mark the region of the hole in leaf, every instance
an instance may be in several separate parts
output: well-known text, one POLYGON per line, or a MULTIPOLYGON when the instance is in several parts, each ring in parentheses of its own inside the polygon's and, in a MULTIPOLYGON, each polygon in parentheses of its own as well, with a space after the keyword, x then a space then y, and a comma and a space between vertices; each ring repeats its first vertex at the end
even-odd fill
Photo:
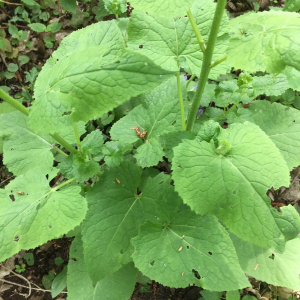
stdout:
POLYGON ((50 230, 52 227, 52 225, 49 225, 50 230))
POLYGON ((295 120, 292 121, 295 122, 295 120))
POLYGON ((71 258, 72 260, 77 261, 77 259, 75 258, 71 258))
POLYGON ((271 256, 268 257, 273 260, 275 259, 275 254, 274 256, 273 252, 271 256))
POLYGON ((212 256, 212 252, 208 252, 210 256, 211 254, 212 256))
POLYGON ((14 202, 15 200, 15 198, 13 194, 10 194, 9 196, 12 201, 14 202))
POLYGON ((139 48, 142 49, 143 47, 143 45, 139 45, 139 48))
POLYGON ((189 249, 189 246, 187 246, 187 249, 189 249))
POLYGON ((234 189, 233 194, 236 194, 236 190, 235 191, 234 189))
POLYGON ((19 236, 15 236, 17 237, 14 237, 14 241, 19 241, 19 236))
POLYGON ((192 271, 194 275, 197 279, 200 279, 201 277, 199 273, 197 273, 199 272, 193 269, 192 271))
POLYGON ((151 266, 153 266, 155 262, 155 260, 152 260, 150 263, 151 266))
POLYGON ((120 250, 120 254, 123 254, 124 253, 122 249, 120 250))

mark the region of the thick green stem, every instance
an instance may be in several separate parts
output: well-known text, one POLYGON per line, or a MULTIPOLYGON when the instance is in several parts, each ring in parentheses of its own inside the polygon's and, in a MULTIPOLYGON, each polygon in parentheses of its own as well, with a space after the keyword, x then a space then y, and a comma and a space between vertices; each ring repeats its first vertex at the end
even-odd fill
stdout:
POLYGON ((197 39, 200 46, 201 51, 204 53, 205 53, 206 49, 205 43, 198 28, 195 20, 190 9, 189 9, 187 13, 187 15, 192 26, 192 27, 197 39))
POLYGON ((184 109, 182 93, 181 89, 180 76, 180 72, 178 72, 177 75, 177 85, 179 97, 180 108, 181 114, 182 129, 185 131, 186 129, 185 120, 184 109))
POLYGON ((77 150, 72 146, 68 143, 56 133, 54 135, 50 134, 55 140, 65 148, 72 153, 77 153, 77 150))
POLYGON ((54 192, 55 191, 72 182, 76 180, 76 178, 71 178, 73 179, 68 180, 53 188, 50 190, 54 192))
POLYGON ((186 84, 186 88, 188 88, 188 84, 189 85, 192 80, 193 82, 193 80, 196 76, 196 74, 193 74, 187 82, 186 84))
MULTIPOLYGON (((214 17, 211 27, 206 49, 203 55, 203 61, 200 75, 198 85, 191 109, 188 119, 187 126, 187 131, 191 131, 194 125, 198 108, 199 108, 204 89, 206 85, 212 62, 212 58, 217 36, 226 4, 226 0, 218 0, 214 17)), ((193 27, 196 35, 198 34, 193 27)))
POLYGON ((3 100, 11 105, 21 112, 27 116, 29 115, 29 113, 28 109, 16 100, 6 93, 1 89, 0 90, 0 98, 4 99, 3 100))
POLYGON ((73 122, 73 126, 76 138, 78 150, 81 152, 81 144, 79 135, 77 127, 76 122, 73 122))

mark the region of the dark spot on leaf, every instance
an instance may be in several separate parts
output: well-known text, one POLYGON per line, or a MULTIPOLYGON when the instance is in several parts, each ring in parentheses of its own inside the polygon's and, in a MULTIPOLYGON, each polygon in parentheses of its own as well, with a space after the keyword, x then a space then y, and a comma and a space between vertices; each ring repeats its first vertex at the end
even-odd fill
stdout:
POLYGON ((72 260, 77 261, 77 259, 75 258, 71 258, 72 260))
POLYGON ((187 246, 187 249, 189 249, 189 246, 187 246))
POLYGON ((14 202, 15 200, 15 198, 13 194, 10 194, 9 196, 12 201, 14 202))
POLYGON ((142 49, 143 47, 143 45, 139 45, 139 48, 142 49))
POLYGON ((36 207, 37 212, 40 208, 40 204, 39 203, 36 207))
POLYGON ((162 226, 162 230, 163 229, 166 227, 162 226))
POLYGON ((236 194, 236 190, 235 191, 234 189, 233 194, 236 194))
POLYGON ((197 279, 200 279, 201 277, 199 273, 197 273, 199 272, 193 269, 192 271, 194 275, 197 279))
POLYGON ((273 252, 271 256, 268 257, 273 260, 275 259, 275 254, 274 256, 273 252))
POLYGON ((153 266, 155 262, 155 260, 152 260, 150 263, 151 266, 153 266))
POLYGON ((50 230, 52 227, 52 225, 49 225, 50 230))
POLYGON ((176 120, 171 124, 174 125, 176 124, 176 120))
POLYGON ((182 168, 182 166, 180 165, 177 167, 182 168))
POLYGON ((295 122, 295 120, 292 121, 295 122))
POLYGON ((120 250, 120 254, 123 254, 124 253, 122 249, 120 250))
POLYGON ((19 236, 15 236, 17 237, 14 237, 14 241, 19 241, 19 236))
POLYGON ((210 256, 211 254, 212 256, 212 252, 208 252, 210 256))
POLYGON ((13 150, 13 148, 10 149, 13 150))

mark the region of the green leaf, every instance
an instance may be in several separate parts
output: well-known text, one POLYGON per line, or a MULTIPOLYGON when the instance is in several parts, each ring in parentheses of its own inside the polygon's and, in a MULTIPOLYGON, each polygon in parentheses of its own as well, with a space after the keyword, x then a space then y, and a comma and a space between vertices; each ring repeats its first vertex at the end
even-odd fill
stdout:
POLYGON ((122 151, 123 146, 119 142, 113 141, 112 141, 104 144, 102 151, 103 154, 106 155, 105 158, 105 163, 110 167, 115 167, 119 165, 123 160, 123 149, 122 151))
POLYGON ((22 2, 28 5, 37 5, 37 3, 35 1, 31 0, 22 0, 22 2))
POLYGON ((13 63, 10 63, 8 66, 8 71, 11 72, 16 72, 18 69, 18 65, 13 63))
POLYGON ((266 75, 265 76, 253 77, 252 85, 254 90, 254 97, 257 97, 258 95, 262 95, 264 94, 268 96, 279 96, 285 92, 289 87, 289 84, 287 79, 285 75, 281 73, 276 76, 272 74, 266 75))
POLYGON ((76 0, 60 0, 60 4, 63 8, 64 9, 69 12, 76 13, 77 3, 76 5, 76 0))
POLYGON ((235 289, 245 287, 249 284, 238 263, 233 245, 226 231, 214 216, 199 216, 186 205, 184 205, 176 193, 171 189, 166 197, 162 199, 155 199, 158 206, 157 220, 156 224, 152 223, 148 221, 140 228, 138 236, 132 239, 132 243, 135 247, 135 251, 132 256, 136 266, 143 274, 160 283, 167 286, 179 288, 183 288, 193 284, 212 291, 221 291, 225 289, 235 289))
POLYGON ((20 112, 16 111, 8 114, 1 114, 0 119, 0 136, 2 136, 4 141, 4 162, 8 169, 16 175, 20 175, 25 173, 35 167, 40 167, 46 170, 52 167, 54 158, 51 152, 52 146, 46 139, 39 135, 32 132, 27 125, 27 117, 20 112))
MULTIPOLYGON (((128 45, 130 49, 136 52, 141 53, 148 57, 163 68, 173 71, 179 70, 179 67, 186 68, 190 68, 192 74, 199 74, 202 66, 203 54, 199 49, 199 44, 196 38, 191 25, 187 17, 179 18, 163 18, 156 15, 151 15, 138 11, 134 10, 130 19, 128 27, 128 45)), ((216 4, 212 1, 202 0, 192 7, 192 12, 202 36, 205 41, 207 41, 213 19, 213 15, 216 4)), ((222 26, 219 33, 214 52, 213 60, 226 55, 228 43, 227 33, 228 29, 228 20, 224 13, 222 21, 222 26)), ((226 61, 213 68, 212 67, 209 78, 216 79, 220 74, 225 73, 230 69, 230 65, 226 61)), ((174 3, 170 6, 174 7, 174 3)))
POLYGON ((110 13, 106 10, 105 5, 103 1, 99 1, 97 9, 95 18, 97 21, 101 21, 103 17, 108 16, 110 13))
POLYGON ((49 240, 58 238, 81 223, 85 216, 87 209, 87 205, 85 199, 80 195, 81 189, 79 186, 68 186, 56 191, 49 187, 49 183, 57 173, 58 170, 48 171, 49 179, 46 178, 47 173, 39 168, 31 170, 23 175, 19 176, 8 184, 4 190, 0 190, 0 197, 1 201, 0 214, 1 221, 0 228, 0 237, 1 243, 0 260, 3 261, 22 250, 27 250, 41 245, 49 240))
POLYGON ((123 13, 127 10, 127 2, 124 0, 103 0, 103 1, 105 5, 106 10, 111 14, 119 15, 123 13))
POLYGON ((257 124, 265 132, 280 151, 286 161, 289 168, 291 170, 300 164, 300 112, 292 107, 287 107, 278 103, 271 103, 267 101, 255 101, 246 109, 241 109, 235 122, 243 122, 247 121, 257 124))
MULTIPOLYGON (((138 125, 140 132, 146 131, 147 133, 144 138, 144 143, 137 149, 137 153, 135 155, 139 165, 143 167, 149 167, 155 165, 161 160, 164 153, 159 141, 160 136, 182 128, 181 125, 180 108, 178 102, 178 97, 177 82, 175 76, 152 91, 140 96, 142 104, 136 107, 126 116, 121 119, 112 126, 110 133, 113 140, 117 140, 123 143, 132 143, 141 140, 135 129, 138 125)), ((186 98, 186 92, 185 87, 182 83, 183 98, 186 98)))
POLYGON ((60 172, 63 176, 70 179, 74 177, 75 177, 78 182, 83 182, 88 180, 99 173, 100 173, 100 165, 96 162, 92 160, 85 158, 85 154, 79 153, 77 154, 72 154, 70 155, 66 158, 59 164, 60 172))
POLYGON ((24 255, 24 259, 26 260, 27 265, 32 266, 34 265, 34 257, 33 253, 27 253, 24 255))
POLYGON ((54 298, 62 292, 67 285, 67 267, 65 266, 61 272, 56 276, 52 283, 51 290, 51 294, 52 298, 54 298))
POLYGON ((160 142, 163 148, 164 154, 168 159, 170 161, 172 161, 174 155, 173 150, 173 148, 180 144, 183 140, 184 139, 192 140, 196 138, 195 134, 193 132, 187 131, 175 131, 173 132, 167 133, 161 136, 160 138, 160 142))
POLYGON ((195 0, 151 0, 153 1, 145 0, 131 0, 130 4, 136 9, 146 11, 154 15, 159 15, 167 17, 185 16, 187 10, 190 9, 195 0))
POLYGON ((220 127, 219 123, 216 122, 212 120, 208 120, 210 121, 205 122, 198 133, 197 134, 197 138, 199 141, 203 141, 210 142, 211 140, 215 140, 218 136, 220 132, 221 127, 220 127))
POLYGON ((64 261, 61 257, 57 257, 56 259, 55 257, 55 263, 57 266, 61 265, 64 261))
POLYGON ((53 22, 52 23, 48 25, 46 30, 47 32, 51 32, 53 33, 58 32, 61 28, 63 23, 53 22))
POLYGON ((288 214, 280 213, 270 206, 270 200, 265 193, 271 187, 289 186, 289 170, 280 152, 266 134, 257 126, 248 122, 241 124, 230 125, 227 130, 223 130, 217 139, 220 141, 225 140, 231 144, 230 151, 225 155, 215 153, 215 147, 213 143, 200 142, 196 140, 191 141, 185 140, 178 147, 174 148, 173 169, 172 177, 175 182, 175 188, 184 201, 199 214, 214 214, 222 221, 229 230, 241 238, 263 247, 277 247, 281 252, 284 248, 285 240, 289 240, 299 228, 299 217, 292 217, 288 214))
POLYGON ((94 283, 117 271, 122 265, 131 261, 131 255, 134 249, 130 243, 130 239, 138 234, 139 226, 145 222, 145 218, 155 222, 157 218, 156 211, 155 199, 165 197, 168 193, 168 188, 173 188, 170 185, 170 177, 161 173, 153 179, 149 177, 145 187, 140 194, 137 190, 140 184, 141 170, 135 163, 135 165, 125 161, 119 166, 111 169, 102 175, 100 181, 94 185, 87 195, 89 210, 82 229, 85 258, 88 271, 94 283))
POLYGON ((171 71, 166 71, 157 66, 147 58, 139 54, 126 51, 119 57, 111 56, 104 56, 105 52, 102 47, 96 46, 92 46, 85 49, 71 52, 68 57, 59 60, 51 69, 46 68, 47 73, 42 69, 36 82, 35 100, 32 107, 29 117, 29 123, 35 131, 43 130, 45 132, 52 132, 59 128, 65 117, 61 117, 64 113, 72 110, 71 116, 74 121, 96 119, 129 99, 133 96, 149 91, 173 75, 171 71), (110 78, 109 82, 106 78, 110 78))
POLYGON ((226 294, 226 300, 240 300, 240 294, 238 290, 233 290, 235 291, 227 291, 226 294))
POLYGON ((31 24, 28 24, 29 27, 34 31, 38 32, 42 32, 46 31, 46 26, 44 24, 40 23, 35 23, 31 24))
POLYGON ((29 62, 29 57, 26 55, 20 55, 18 58, 18 59, 20 66, 21 66, 29 62))
POLYGON ((96 283, 95 287, 93 286, 92 281, 89 276, 86 267, 83 254, 83 248, 80 236, 77 236, 71 244, 70 253, 70 258, 68 266, 68 275, 67 279, 68 293, 68 298, 72 299, 81 300, 99 299, 108 300, 128 300, 133 292, 136 281, 137 270, 132 263, 127 264, 111 275, 96 283))
POLYGON ((241 101, 242 96, 241 91, 237 83, 237 80, 229 80, 231 81, 226 81, 220 82, 220 83, 216 88, 215 92, 216 96, 213 102, 215 102, 215 105, 221 107, 225 108, 226 107, 230 104, 236 104, 240 101, 241 101))
POLYGON ((200 292, 204 299, 207 300, 220 300, 222 296, 222 292, 214 292, 206 290, 204 290, 200 292))
POLYGON ((251 276, 255 277, 258 280, 264 281, 275 286, 283 286, 295 290, 299 290, 300 286, 299 270, 300 266, 300 261, 298 251, 300 245, 300 241, 299 237, 287 242, 285 251, 282 253, 277 252, 273 249, 265 249, 241 240, 235 236, 230 235, 236 249, 240 264, 244 272, 251 276))
POLYGON ((300 47, 300 40, 297 38, 299 33, 300 23, 299 15, 295 13, 282 12, 278 11, 265 12, 255 13, 248 13, 231 20, 230 22, 234 36, 230 41, 228 51, 228 59, 233 67, 237 69, 241 68, 246 71, 252 72, 259 71, 266 71, 270 73, 280 73, 287 65, 292 66, 300 71, 300 59, 299 55, 300 47), (244 52, 244 56, 239 54, 244 52))
POLYGON ((103 143, 104 143, 102 132, 99 130, 95 130, 86 136, 81 143, 82 149, 87 148, 90 154, 91 153, 93 155, 100 153, 103 147, 103 143))
POLYGON ((298 12, 300 9, 300 1, 298 0, 287 0, 284 7, 284 11, 294 12, 298 12))
POLYGON ((299 80, 300 76, 300 72, 294 68, 287 66, 283 72, 286 76, 289 84, 289 87, 295 90, 300 90, 300 82, 299 80))

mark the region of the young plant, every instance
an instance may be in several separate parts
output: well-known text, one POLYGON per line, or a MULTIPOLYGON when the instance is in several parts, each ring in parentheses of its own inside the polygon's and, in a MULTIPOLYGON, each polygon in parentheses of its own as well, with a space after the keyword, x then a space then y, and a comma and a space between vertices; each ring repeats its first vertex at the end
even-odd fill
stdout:
POLYGON ((229 21, 224 11, 226 0, 213 1, 201 0, 158 0, 152 1, 132 0, 133 11, 124 36, 115 20, 94 24, 69 35, 45 64, 36 81, 32 106, 28 109, 0 89, 0 96, 6 103, 1 103, 0 132, 4 142, 3 150, 5 166, 17 177, 0 191, 0 236, 1 242, 0 261, 8 258, 22 249, 30 249, 65 234, 76 237, 71 245, 67 276, 68 300, 89 298, 129 299, 139 273, 165 285, 178 288, 194 284, 212 292, 229 291, 232 297, 238 295, 237 290, 250 286, 246 274, 276 286, 283 286, 296 290, 300 288, 298 249, 300 245, 300 218, 293 206, 289 205, 276 210, 267 196, 268 189, 290 185, 290 171, 300 165, 300 112, 291 106, 265 100, 252 101, 259 97, 279 96, 289 89, 299 90, 300 68, 300 19, 297 13, 279 11, 251 12, 229 21), (184 76, 187 72, 198 76, 196 91, 187 90, 184 76), (226 75, 232 68, 244 70, 237 79, 226 75), (99 123, 104 132, 98 129, 85 133, 86 122, 92 130, 99 123), (268 74, 259 79, 254 74, 260 71, 268 74), (104 130, 116 119, 109 132, 104 130), (14 107, 8 111, 7 102, 14 107))

